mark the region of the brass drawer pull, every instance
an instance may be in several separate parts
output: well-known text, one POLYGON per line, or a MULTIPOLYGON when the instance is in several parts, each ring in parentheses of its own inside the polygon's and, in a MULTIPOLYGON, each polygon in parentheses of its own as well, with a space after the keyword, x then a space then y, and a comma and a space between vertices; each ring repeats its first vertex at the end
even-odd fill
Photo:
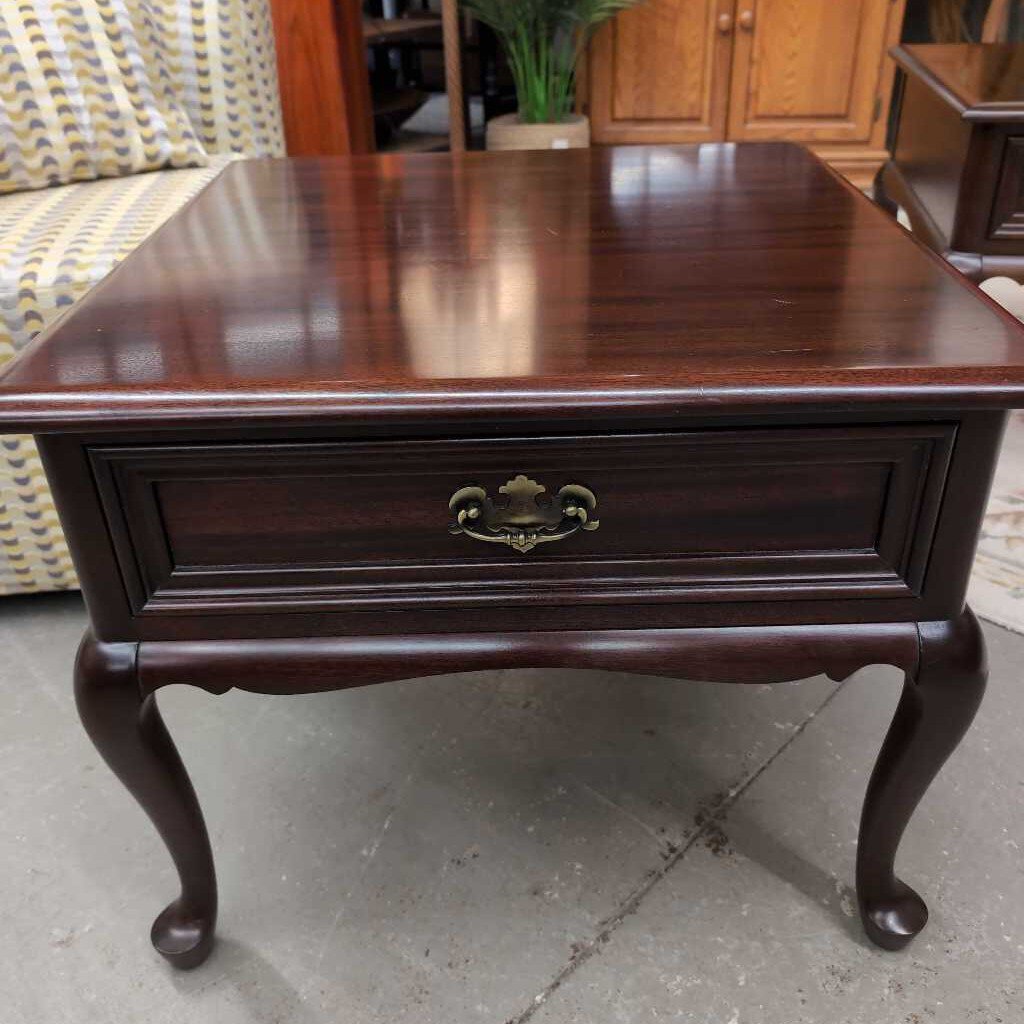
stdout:
POLYGON ((587 488, 574 484, 564 485, 552 499, 543 486, 521 474, 499 487, 499 494, 505 496, 493 501, 482 487, 466 486, 456 491, 448 503, 454 518, 448 527, 451 534, 463 534, 483 542, 504 544, 521 553, 526 553, 539 544, 562 540, 581 530, 595 531, 600 523, 592 517, 598 503, 595 495, 587 488))

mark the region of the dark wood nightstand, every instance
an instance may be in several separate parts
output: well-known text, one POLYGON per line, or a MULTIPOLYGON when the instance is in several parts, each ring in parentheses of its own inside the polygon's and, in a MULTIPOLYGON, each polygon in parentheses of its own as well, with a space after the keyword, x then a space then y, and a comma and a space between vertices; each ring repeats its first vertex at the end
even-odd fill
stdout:
POLYGON ((1024 283, 1024 48, 1018 44, 936 44, 897 46, 891 52, 898 65, 894 104, 896 111, 893 157, 882 167, 875 182, 875 199, 894 214, 897 205, 904 207, 916 235, 976 282, 992 276, 1007 276, 1024 283))
POLYGON ((154 693, 171 682, 283 695, 493 666, 591 666, 685 678, 762 683, 825 673, 839 680, 871 661, 904 669, 907 685, 869 786, 860 831, 857 883, 864 928, 878 945, 899 949, 926 924, 925 903, 892 873, 897 845, 920 796, 970 723, 985 687, 983 640, 963 597, 1007 409, 1024 403, 1024 333, 1018 324, 805 151, 789 144, 236 163, 26 352, 0 381, 0 427, 37 434, 92 617, 75 669, 79 713, 103 756, 152 817, 178 867, 183 891, 154 924, 154 945, 177 967, 198 965, 211 947, 217 905, 213 861, 199 805, 156 709, 154 693))

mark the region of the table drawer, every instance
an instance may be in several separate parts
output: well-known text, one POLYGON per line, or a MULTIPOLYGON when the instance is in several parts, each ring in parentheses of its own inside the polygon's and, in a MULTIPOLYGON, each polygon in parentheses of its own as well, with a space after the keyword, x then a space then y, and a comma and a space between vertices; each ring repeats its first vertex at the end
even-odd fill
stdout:
POLYGON ((707 602, 912 597, 919 592, 956 427, 948 424, 898 425, 509 439, 329 442, 91 447, 90 458, 134 614, 428 609, 521 604, 575 606, 606 603, 707 602))

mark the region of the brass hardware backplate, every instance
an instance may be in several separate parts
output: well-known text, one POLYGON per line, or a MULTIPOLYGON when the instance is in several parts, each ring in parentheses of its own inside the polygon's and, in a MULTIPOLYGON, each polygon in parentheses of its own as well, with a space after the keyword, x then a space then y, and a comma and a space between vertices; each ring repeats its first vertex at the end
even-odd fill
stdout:
POLYGON ((546 487, 520 473, 498 488, 499 497, 491 499, 484 488, 474 485, 459 488, 449 499, 449 508, 453 517, 449 525, 449 533, 464 534, 474 539, 490 543, 504 544, 523 554, 541 544, 565 539, 581 530, 592 531, 598 529, 599 521, 593 516, 598 500, 589 489, 577 484, 566 484, 553 496, 548 493, 546 487))

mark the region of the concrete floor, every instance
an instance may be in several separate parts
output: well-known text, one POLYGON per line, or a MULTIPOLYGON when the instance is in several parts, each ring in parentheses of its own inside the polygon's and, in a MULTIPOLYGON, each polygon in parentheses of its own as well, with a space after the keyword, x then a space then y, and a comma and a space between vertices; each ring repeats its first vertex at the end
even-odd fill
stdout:
POLYGON ((902 847, 903 874, 929 898, 933 921, 907 952, 886 955, 865 944, 854 916, 852 880, 857 815, 866 776, 895 704, 900 681, 894 669, 867 669, 840 686, 822 679, 772 687, 714 686, 592 672, 491 672, 290 699, 169 689, 161 702, 205 807, 218 859, 222 892, 221 942, 210 961, 194 973, 173 974, 147 945, 150 919, 174 893, 172 869, 149 824, 88 744, 73 710, 68 674, 84 615, 76 594, 0 601, 0 790, 5 819, 1 833, 0 1021, 4 1024, 415 1022, 419 1024, 595 1024, 670 1020, 706 1024, 1007 1024, 1024 1020, 1024 801, 1024 718, 1019 693, 1024 637, 988 626, 993 680, 977 724, 927 796, 902 847), (725 801, 724 824, 706 825, 707 811, 725 801))

